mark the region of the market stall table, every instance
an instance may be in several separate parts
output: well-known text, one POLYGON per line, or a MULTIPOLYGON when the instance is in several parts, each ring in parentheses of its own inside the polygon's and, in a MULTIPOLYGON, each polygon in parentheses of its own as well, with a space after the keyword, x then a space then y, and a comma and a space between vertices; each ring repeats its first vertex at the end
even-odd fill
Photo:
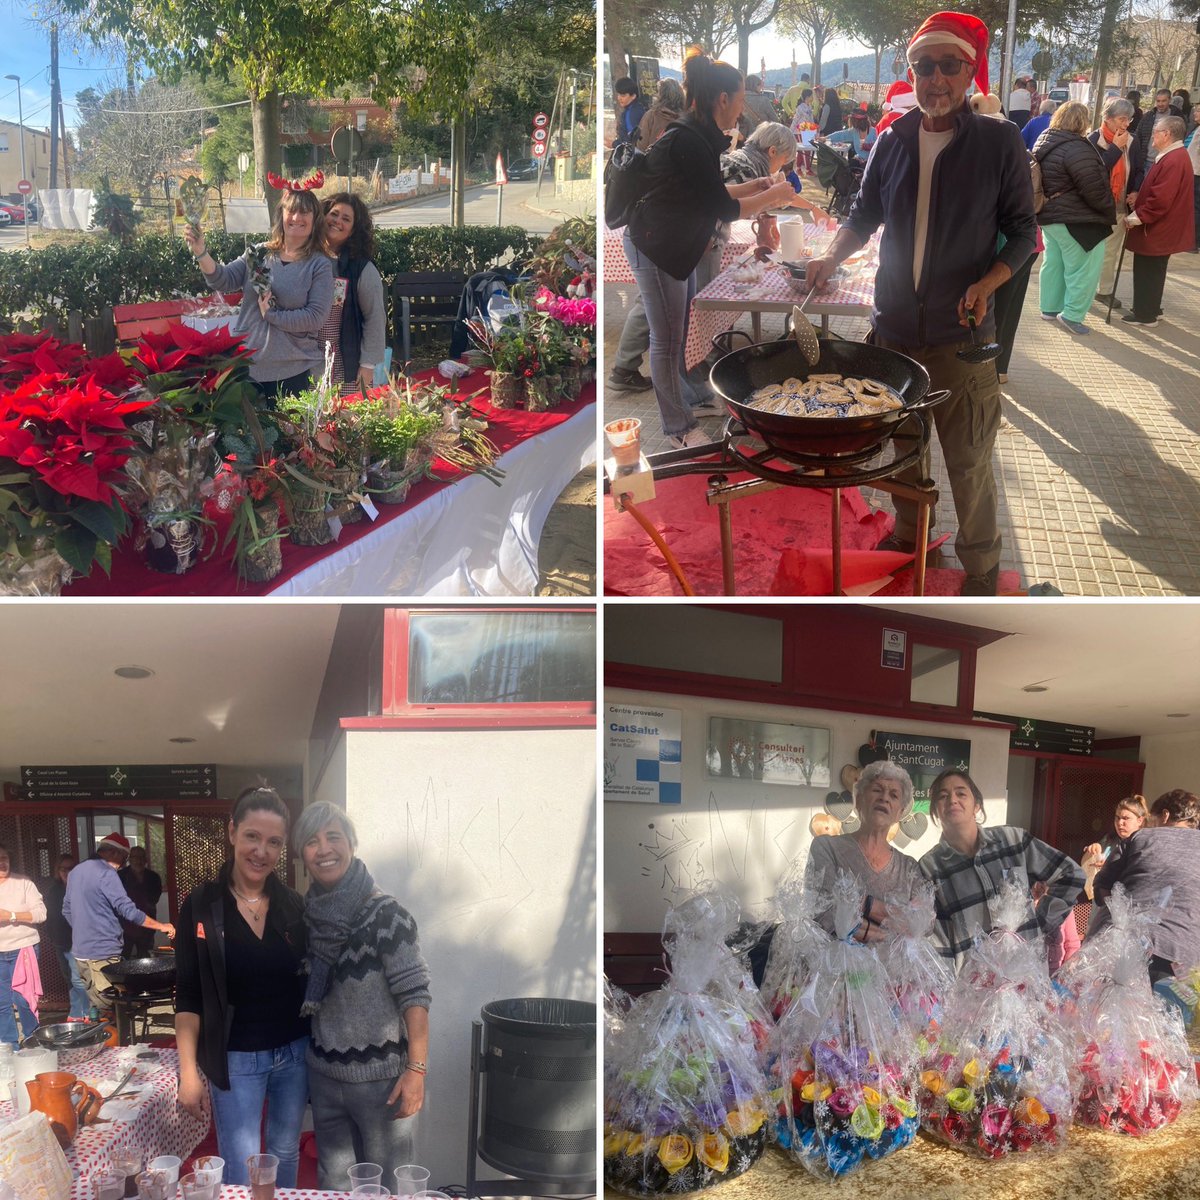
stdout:
MULTIPOLYGON (((874 1200, 959 1200, 1027 1200, 1028 1196, 1059 1200, 1093 1197, 1105 1200, 1182 1200, 1200 1195, 1200 1158, 1195 1148, 1200 1135, 1200 1105, 1193 1105, 1173 1124, 1141 1139, 1072 1125, 1067 1147, 1059 1154, 1030 1153, 993 1161, 969 1155, 920 1135, 911 1146, 885 1160, 868 1165, 841 1180, 823 1181, 814 1177, 773 1147, 749 1171, 712 1191, 719 1200, 790 1200, 801 1195, 807 1200, 845 1200, 848 1195, 870 1196, 874 1200)), ((621 1193, 605 1187, 605 1200, 617 1200, 621 1193)))
MULTIPOLYGON (((350 1193, 342 1191, 325 1191, 277 1188, 274 1193, 275 1200, 349 1200, 350 1193)), ((219 1194, 219 1200, 253 1200, 250 1187, 238 1185, 223 1185, 219 1194)))
MULTIPOLYGON (((754 340, 761 340, 761 316, 764 312, 789 314, 795 305, 803 303, 808 295, 804 285, 779 266, 767 265, 760 281, 753 284, 734 280, 731 270, 724 270, 694 297, 684 358, 689 371, 704 360, 712 350, 712 338, 733 327, 741 314, 750 313, 754 340)), ((869 317, 872 309, 878 241, 876 236, 848 266, 848 275, 843 281, 809 299, 804 311, 811 316, 821 316, 821 335, 828 335, 830 316, 869 317)), ((823 230, 813 235, 806 247, 817 257, 829 248, 834 235, 823 230)))
MULTIPOLYGON (((404 505, 380 505, 378 519, 344 526, 338 541, 322 547, 302 547, 283 541, 283 572, 265 584, 240 581, 227 553, 217 552, 182 575, 163 574, 150 569, 128 543, 114 553, 111 577, 96 568, 90 577, 74 581, 63 591, 66 596, 113 597, 363 595, 532 595, 538 581, 538 544, 545 519, 563 489, 577 473, 595 461, 595 383, 586 386, 579 399, 546 412, 493 409, 481 395, 474 404, 489 423, 487 434, 501 452, 496 465, 507 473, 498 486, 480 475, 463 475, 443 465, 437 478, 415 483, 404 505)), ((487 384, 486 376, 476 371, 459 382, 459 395, 468 395, 487 384)))
MULTIPOLYGON (((136 1099, 113 1101, 101 1111, 102 1122, 81 1128, 67 1152, 68 1163, 77 1178, 72 1191, 72 1200, 91 1200, 85 1177, 107 1166, 112 1151, 136 1144, 151 1157, 174 1154, 184 1160, 204 1138, 210 1123, 205 1096, 205 1117, 199 1121, 178 1107, 178 1052, 172 1049, 154 1049, 152 1061, 139 1061, 139 1071, 125 1088, 142 1087, 145 1092, 136 1099)), ((131 1065, 128 1048, 104 1050, 92 1060, 67 1070, 92 1085, 99 1081, 119 1082, 131 1065)), ((0 1120, 15 1116, 14 1105, 0 1102, 0 1120)))
MULTIPOLYGON (((635 283, 623 244, 623 229, 612 229, 604 226, 604 249, 603 278, 606 283, 635 283)), ((732 223, 730 240, 725 244, 722 256, 721 269, 723 271, 754 249, 758 241, 750 219, 740 219, 732 223)))

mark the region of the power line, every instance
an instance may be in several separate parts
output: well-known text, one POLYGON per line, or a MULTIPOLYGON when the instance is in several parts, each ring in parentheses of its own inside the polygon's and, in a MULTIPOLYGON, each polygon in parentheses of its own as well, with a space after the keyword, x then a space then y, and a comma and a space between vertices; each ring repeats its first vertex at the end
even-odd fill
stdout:
POLYGON ((97 110, 103 113, 113 115, 135 115, 139 116, 162 115, 180 115, 206 112, 221 109, 243 106, 251 104, 251 100, 246 100, 221 104, 207 104, 199 107, 175 110, 118 110, 103 108, 97 110))

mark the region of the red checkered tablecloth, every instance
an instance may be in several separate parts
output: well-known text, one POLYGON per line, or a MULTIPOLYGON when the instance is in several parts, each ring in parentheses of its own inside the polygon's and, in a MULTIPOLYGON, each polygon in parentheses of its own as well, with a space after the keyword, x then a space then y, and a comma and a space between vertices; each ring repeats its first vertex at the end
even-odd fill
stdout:
MULTIPOLYGON (((686 365, 690 370, 704 360, 712 349, 712 338, 733 326, 742 314, 756 312, 790 312, 793 306, 802 302, 807 294, 802 285, 781 267, 767 264, 760 280, 755 283, 737 282, 727 268, 694 298, 685 352, 686 365)), ((848 266, 849 275, 841 284, 813 298, 805 308, 809 316, 869 316, 873 302, 875 274, 873 243, 857 262, 848 266)), ((808 246, 816 257, 824 252, 832 240, 832 234, 826 232, 812 236, 808 246)))
MULTIPOLYGON (((134 1104, 123 1119, 110 1119, 80 1129, 67 1153, 68 1163, 76 1177, 70 1200, 91 1200, 87 1175, 106 1167, 112 1150, 136 1144, 150 1157, 173 1154, 185 1160, 203 1138, 209 1127, 206 1096, 204 1120, 199 1120, 183 1112, 177 1105, 178 1079, 178 1052, 171 1049, 156 1049, 154 1063, 139 1062, 138 1073, 126 1086, 149 1085, 152 1090, 134 1104)), ((129 1068, 126 1050, 109 1049, 71 1072, 85 1081, 119 1080, 129 1068)), ((13 1117, 13 1105, 0 1104, 0 1117, 13 1117)))
MULTIPOLYGON (((623 229, 614 230, 605 226, 603 241, 603 278, 605 282, 618 283, 633 283, 634 279, 623 245, 623 229)), ((726 244, 722 256, 721 269, 724 270, 751 251, 757 243, 751 220, 738 220, 733 222, 730 240, 726 244)))

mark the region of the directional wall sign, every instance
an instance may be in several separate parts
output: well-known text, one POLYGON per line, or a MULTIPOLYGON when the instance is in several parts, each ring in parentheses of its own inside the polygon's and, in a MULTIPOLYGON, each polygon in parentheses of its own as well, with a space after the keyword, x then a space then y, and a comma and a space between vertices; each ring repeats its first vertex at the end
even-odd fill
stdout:
POLYGON ((170 800, 214 798, 217 794, 216 764, 162 765, 105 766, 26 766, 21 768, 21 782, 27 799, 53 801, 103 800, 170 800))
POLYGON ((1039 750, 1046 753, 1069 754, 1088 756, 1092 753, 1095 736, 1095 728, 1009 715, 976 712, 975 717, 1015 726, 1010 735, 1010 750, 1039 750))

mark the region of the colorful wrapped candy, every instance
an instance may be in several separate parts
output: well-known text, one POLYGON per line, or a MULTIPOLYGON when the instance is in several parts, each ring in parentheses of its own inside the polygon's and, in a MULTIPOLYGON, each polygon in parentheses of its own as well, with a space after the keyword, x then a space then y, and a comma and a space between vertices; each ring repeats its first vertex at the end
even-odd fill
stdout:
POLYGON ((760 1059, 766 1025, 750 1015, 758 995, 725 943, 731 909, 725 901, 711 893, 693 898, 670 915, 663 936, 670 950, 671 975, 663 988, 635 999, 621 1021, 607 1025, 605 1076, 604 1177, 607 1185, 630 1196, 651 1196, 701 1190, 744 1173, 765 1150, 770 1099, 760 1059))
POLYGON ((777 923, 772 941, 760 991, 765 1008, 776 1021, 815 984, 810 964, 828 940, 828 935, 814 919, 829 903, 828 896, 814 889, 806 888, 802 871, 794 871, 781 883, 774 900, 777 923))
POLYGON ((1080 1078, 1074 1119, 1079 1123, 1122 1135, 1143 1136, 1175 1121, 1184 1107, 1198 1097, 1197 1081, 1178 1008, 1163 1004, 1151 989, 1147 966, 1149 958, 1148 927, 1158 919, 1158 907, 1137 907, 1118 883, 1107 901, 1112 922, 1060 971, 1060 982, 1070 996, 1063 1013, 1080 1078))
POLYGON ((1031 900, 1020 881, 1007 881, 990 903, 993 930, 971 950, 945 1002, 942 1021, 921 1039, 923 1057, 918 1097, 924 1129, 937 1139, 988 1159, 1039 1149, 1055 1149, 1064 1145, 1073 1105, 1066 1045, 1051 1005, 1052 991, 1043 946, 1026 941, 1015 931, 1025 921, 1031 900))
POLYGON ((941 1015, 942 1005, 952 986, 954 977, 946 960, 936 952, 928 936, 936 918, 934 888, 929 884, 922 884, 911 897, 891 903, 885 898, 888 909, 886 929, 892 936, 880 952, 893 992, 897 1014, 916 1038, 924 1037, 941 1015))
POLYGON ((912 1142, 918 1127, 918 1111, 914 1100, 916 1055, 912 1036, 895 1021, 890 983, 875 950, 853 940, 864 902, 864 891, 856 878, 840 871, 833 884, 834 939, 827 938, 814 963, 813 985, 782 1015, 769 1044, 768 1058, 776 1108, 771 1135, 781 1149, 815 1175, 826 1178, 845 1176, 872 1160, 882 1159, 912 1142))

